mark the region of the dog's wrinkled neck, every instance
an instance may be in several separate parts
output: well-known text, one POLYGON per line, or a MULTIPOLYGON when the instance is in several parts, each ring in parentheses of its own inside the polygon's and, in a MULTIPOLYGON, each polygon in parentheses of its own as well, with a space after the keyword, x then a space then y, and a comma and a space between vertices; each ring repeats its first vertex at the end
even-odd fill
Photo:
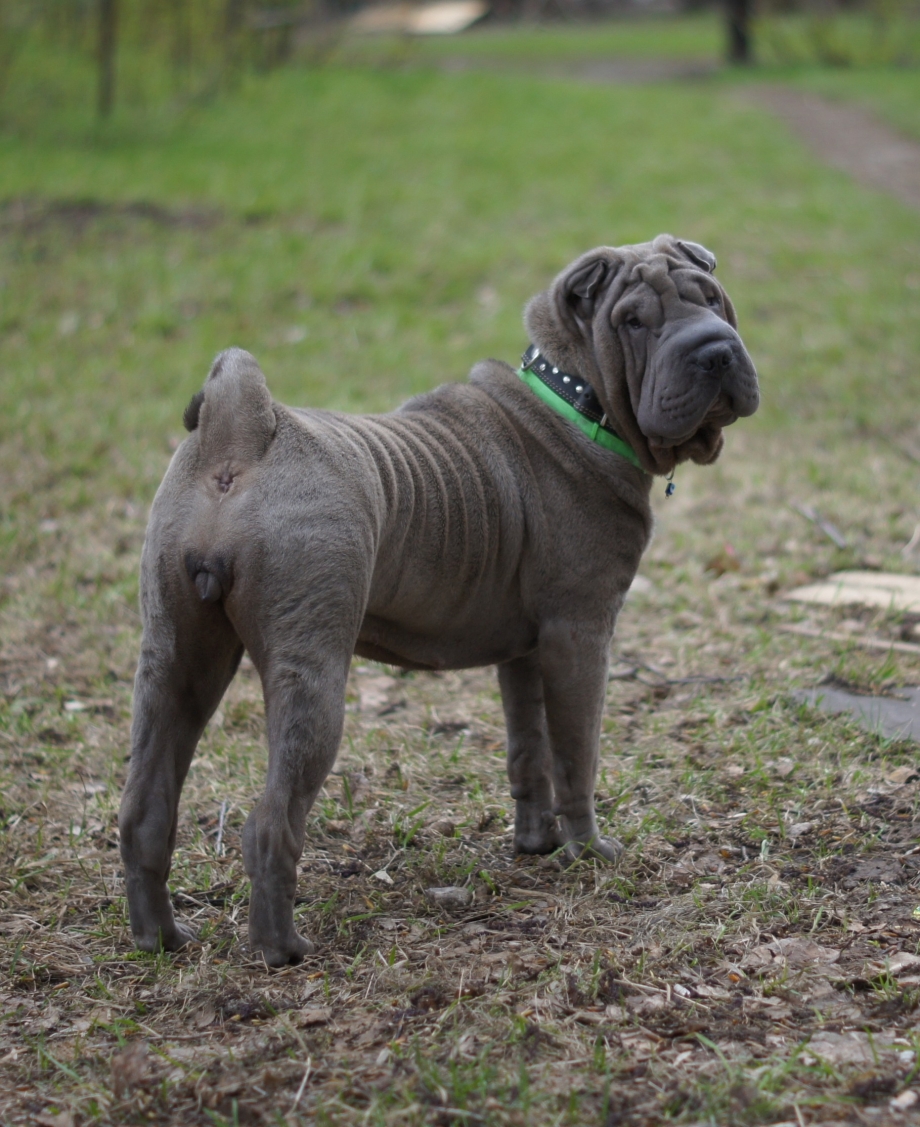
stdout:
POLYGON ((531 344, 524 352, 518 374, 537 396, 554 410, 572 423, 595 443, 618 454, 640 469, 644 469, 641 461, 632 448, 614 429, 592 385, 583 377, 565 371, 543 356, 538 346, 531 344))
MULTIPOLYGON (((605 341, 605 334, 595 334, 592 325, 582 323, 569 325, 563 324, 549 290, 532 298, 525 311, 525 325, 535 346, 557 367, 582 379, 592 386, 613 430, 634 450, 644 470, 654 474, 669 474, 677 462, 673 451, 652 452, 646 437, 640 430, 630 399, 624 359, 616 345, 617 356, 611 347, 612 341, 605 341)), ((610 294, 595 317, 604 316, 615 295, 610 294)))

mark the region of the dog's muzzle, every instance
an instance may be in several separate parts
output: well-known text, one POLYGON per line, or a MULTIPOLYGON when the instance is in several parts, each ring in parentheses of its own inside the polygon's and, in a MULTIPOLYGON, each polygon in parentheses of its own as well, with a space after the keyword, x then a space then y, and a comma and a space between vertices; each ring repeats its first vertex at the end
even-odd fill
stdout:
POLYGON ((662 447, 672 447, 688 441, 705 421, 727 426, 738 418, 752 415, 759 407, 759 392, 756 371, 737 333, 721 319, 713 317, 701 325, 683 328, 661 342, 650 362, 650 370, 644 382, 638 416, 639 426, 651 442, 662 447))

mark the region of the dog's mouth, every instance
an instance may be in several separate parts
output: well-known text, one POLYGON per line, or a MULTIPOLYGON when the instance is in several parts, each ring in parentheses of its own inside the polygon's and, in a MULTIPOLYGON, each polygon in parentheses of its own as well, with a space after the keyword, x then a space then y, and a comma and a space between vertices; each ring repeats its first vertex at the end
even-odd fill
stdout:
POLYGON ((736 421, 740 417, 732 408, 730 398, 723 393, 719 395, 700 419, 682 435, 647 436, 650 452, 660 472, 668 475, 679 464, 689 460, 702 465, 710 464, 718 458, 723 446, 723 429, 736 421))
POLYGON ((723 391, 714 400, 702 415, 687 423, 686 429, 676 434, 663 435, 651 434, 646 435, 650 446, 655 450, 666 451, 676 450, 713 431, 719 431, 737 421, 739 414, 733 409, 731 397, 723 391))

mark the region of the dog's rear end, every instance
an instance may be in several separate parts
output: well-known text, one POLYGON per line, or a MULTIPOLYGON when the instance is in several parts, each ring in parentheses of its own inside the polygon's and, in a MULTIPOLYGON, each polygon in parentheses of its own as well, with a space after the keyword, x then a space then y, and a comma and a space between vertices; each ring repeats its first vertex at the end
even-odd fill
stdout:
POLYGON ((125 866, 132 932, 142 950, 178 949, 194 935, 175 920, 167 888, 179 797, 197 742, 233 676, 245 647, 252 657, 262 681, 271 754, 264 795, 251 812, 242 834, 244 863, 252 882, 249 918, 250 945, 272 966, 300 960, 313 946, 294 929, 293 904, 306 815, 333 764, 342 734, 346 680, 373 564, 368 548, 372 492, 355 469, 347 435, 317 440, 308 423, 273 403, 258 365, 248 353, 233 348, 218 357, 203 390, 191 401, 184 417, 191 434, 177 452, 154 502, 142 559, 141 592, 143 640, 136 678, 131 766, 120 814, 121 850, 125 866))
POLYGON ((219 356, 204 387, 186 409, 185 422, 192 435, 176 454, 154 502, 142 559, 141 590, 143 637, 135 685, 131 764, 119 818, 121 851, 125 867, 131 923, 137 945, 143 950, 176 949, 193 937, 191 931, 175 921, 166 883, 176 834, 179 795, 199 739, 235 672, 244 647, 223 606, 233 587, 235 558, 221 541, 222 509, 245 505, 250 479, 272 442, 277 423, 263 375, 247 353, 234 349, 219 356))

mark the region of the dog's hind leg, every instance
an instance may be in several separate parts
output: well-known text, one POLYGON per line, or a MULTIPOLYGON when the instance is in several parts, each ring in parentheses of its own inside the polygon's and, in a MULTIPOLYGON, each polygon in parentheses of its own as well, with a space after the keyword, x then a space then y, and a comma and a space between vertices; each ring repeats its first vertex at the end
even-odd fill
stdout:
POLYGON ((150 567, 141 581, 144 628, 139 664, 135 680, 130 770, 119 813, 120 847, 125 869, 130 921, 136 945, 146 951, 178 949, 195 936, 191 930, 175 920, 167 884, 177 827, 177 810, 181 789, 201 734, 220 701, 239 663, 244 648, 219 604, 204 603, 178 566, 171 575, 150 567))
POLYGON ((539 651, 552 762, 554 805, 569 858, 594 855, 612 861, 623 851, 617 840, 603 838, 597 826, 594 805, 594 791, 599 758, 599 743, 607 680, 609 637, 583 622, 557 620, 540 626, 539 651))
MULTIPOLYGON (((297 880, 297 865, 304 846, 306 817, 335 760, 343 729, 346 684, 353 644, 352 628, 330 630, 331 638, 322 638, 323 631, 312 625, 318 616, 310 613, 283 637, 272 637, 265 660, 257 659, 265 692, 269 758, 265 792, 248 817, 242 836, 244 862, 251 881, 249 920, 250 949, 272 967, 296 963, 313 950, 313 944, 296 931, 293 914, 297 880)), ((339 622, 347 622, 348 612, 344 610, 339 622)))
POLYGON ((563 844, 553 810, 553 788, 551 774, 551 756, 546 721, 542 680, 538 656, 534 653, 498 665, 498 676, 507 731, 507 765, 512 797, 516 802, 515 815, 514 849, 517 854, 544 854, 552 852, 563 844))

